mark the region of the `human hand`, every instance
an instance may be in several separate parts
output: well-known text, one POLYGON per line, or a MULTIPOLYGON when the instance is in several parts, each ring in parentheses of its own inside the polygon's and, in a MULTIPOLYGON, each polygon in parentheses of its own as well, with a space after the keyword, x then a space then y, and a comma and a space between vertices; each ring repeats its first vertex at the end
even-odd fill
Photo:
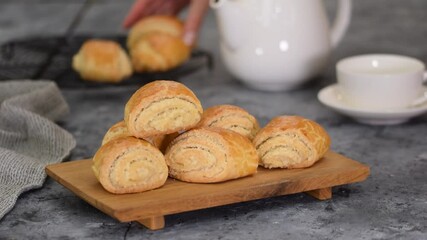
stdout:
POLYGON ((184 34, 182 37, 184 42, 189 46, 193 45, 197 38, 200 26, 209 4, 209 0, 136 0, 130 11, 123 22, 123 26, 126 28, 130 28, 134 24, 140 19, 150 15, 175 15, 179 13, 184 7, 189 6, 188 16, 187 17, 184 24, 184 34))

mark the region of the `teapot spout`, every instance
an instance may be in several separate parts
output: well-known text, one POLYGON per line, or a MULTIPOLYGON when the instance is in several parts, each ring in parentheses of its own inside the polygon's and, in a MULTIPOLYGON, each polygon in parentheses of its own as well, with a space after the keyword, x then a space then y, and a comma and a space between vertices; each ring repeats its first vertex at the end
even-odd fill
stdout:
POLYGON ((245 26, 243 12, 240 5, 241 5, 239 0, 210 0, 210 7, 215 10, 217 25, 220 33, 221 43, 230 50, 233 51, 237 49, 239 45, 243 43, 246 36, 245 32, 243 31, 245 26))

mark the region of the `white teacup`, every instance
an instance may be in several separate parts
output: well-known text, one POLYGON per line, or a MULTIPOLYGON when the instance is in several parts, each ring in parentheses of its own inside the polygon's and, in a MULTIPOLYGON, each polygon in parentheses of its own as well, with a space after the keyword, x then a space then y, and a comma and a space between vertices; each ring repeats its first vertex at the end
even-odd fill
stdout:
POLYGON ((425 65, 417 59, 399 55, 383 54, 370 54, 351 57, 339 61, 336 66, 338 86, 343 99, 348 104, 355 107, 372 110, 386 110, 401 109, 415 106, 427 101, 427 93, 423 84, 426 80, 427 74, 425 71, 425 65))

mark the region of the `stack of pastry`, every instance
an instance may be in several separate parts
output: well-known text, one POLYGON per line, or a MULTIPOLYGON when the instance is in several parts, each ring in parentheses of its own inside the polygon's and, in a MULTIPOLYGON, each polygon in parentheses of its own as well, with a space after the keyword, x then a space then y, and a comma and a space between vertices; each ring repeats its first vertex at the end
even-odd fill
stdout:
POLYGON ((189 57, 191 49, 181 40, 183 33, 183 24, 178 18, 171 16, 164 16, 156 15, 144 18, 134 25, 130 31, 127 41, 127 46, 130 53, 130 58, 123 48, 115 42, 110 40, 102 40, 94 39, 86 41, 82 46, 77 54, 73 57, 72 66, 75 71, 79 73, 82 79, 91 81, 117 83, 122 81, 130 76, 134 72, 153 72, 166 71, 180 65, 186 61, 189 57))
POLYGON ((190 54, 190 47, 185 44, 182 39, 183 33, 183 24, 179 19, 169 16, 153 16, 151 17, 145 18, 138 22, 131 30, 128 38, 127 45, 130 51, 132 65, 136 72, 151 72, 164 71, 176 67, 186 61, 190 54))
POLYGON ((179 83, 172 81, 155 81, 144 86, 132 95, 125 107, 124 121, 118 122, 109 129, 103 138, 102 145, 98 150, 93 159, 93 171, 103 187, 108 191, 114 193, 131 193, 149 190, 162 186, 166 181, 168 174, 168 169, 162 151, 171 139, 171 134, 189 129, 196 125, 200 120, 203 110, 200 102, 191 90, 179 83))
POLYGON ((193 92, 182 84, 172 81, 160 80, 147 84, 134 93, 125 106, 124 119, 111 127, 104 137, 102 145, 94 157, 93 171, 104 188, 113 193, 126 193, 139 192, 161 187, 165 182, 168 176, 185 182, 207 183, 220 182, 251 175, 256 173, 258 165, 268 168, 298 168, 309 167, 321 158, 329 148, 330 140, 325 130, 316 122, 297 116, 284 116, 276 117, 261 130, 255 117, 242 108, 231 105, 221 105, 210 107, 204 111, 199 100, 193 92))

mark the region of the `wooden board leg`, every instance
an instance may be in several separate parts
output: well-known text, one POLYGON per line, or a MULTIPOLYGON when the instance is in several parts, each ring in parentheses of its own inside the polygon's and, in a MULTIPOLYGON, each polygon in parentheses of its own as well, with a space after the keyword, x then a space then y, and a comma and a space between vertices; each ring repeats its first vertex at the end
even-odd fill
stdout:
POLYGON ((330 187, 327 188, 317 189, 316 190, 308 191, 306 193, 319 200, 326 200, 331 198, 332 196, 332 188, 330 187))
POLYGON ((164 228, 165 224, 164 216, 154 216, 156 217, 145 218, 147 219, 143 219, 136 221, 138 222, 146 227, 151 230, 158 230, 164 228))

